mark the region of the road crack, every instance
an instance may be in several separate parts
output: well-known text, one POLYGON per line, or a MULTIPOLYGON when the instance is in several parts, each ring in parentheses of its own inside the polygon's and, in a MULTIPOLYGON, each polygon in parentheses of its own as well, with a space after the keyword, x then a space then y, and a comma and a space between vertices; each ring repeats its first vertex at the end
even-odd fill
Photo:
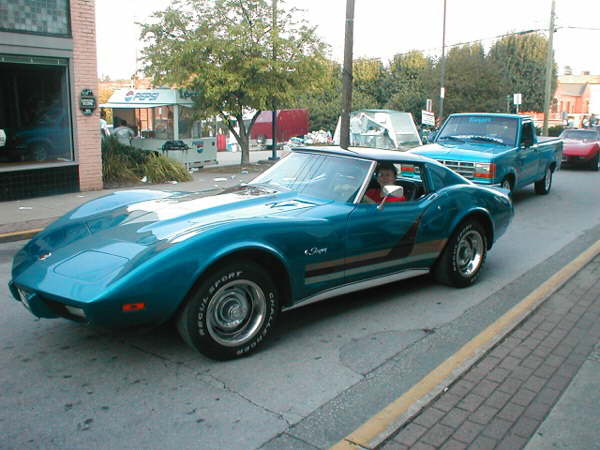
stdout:
POLYGON ((241 398, 250 404, 264 411, 265 412, 274 416, 285 422, 288 428, 290 428, 292 424, 288 421, 284 415, 276 411, 274 411, 265 406, 259 404, 247 397, 241 393, 231 388, 224 382, 217 378, 216 376, 206 372, 205 376, 207 376, 220 385, 221 388, 225 391, 241 398))

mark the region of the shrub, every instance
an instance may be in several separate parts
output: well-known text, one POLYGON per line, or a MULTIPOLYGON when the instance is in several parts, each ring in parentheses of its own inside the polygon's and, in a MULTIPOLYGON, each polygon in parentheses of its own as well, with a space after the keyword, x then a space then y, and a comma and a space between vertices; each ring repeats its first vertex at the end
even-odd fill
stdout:
POLYGON ((102 159, 103 181, 105 185, 137 184, 145 175, 149 183, 163 183, 169 181, 188 181, 192 178, 183 165, 172 159, 156 153, 143 150, 120 143, 116 137, 112 136, 102 139, 102 159))

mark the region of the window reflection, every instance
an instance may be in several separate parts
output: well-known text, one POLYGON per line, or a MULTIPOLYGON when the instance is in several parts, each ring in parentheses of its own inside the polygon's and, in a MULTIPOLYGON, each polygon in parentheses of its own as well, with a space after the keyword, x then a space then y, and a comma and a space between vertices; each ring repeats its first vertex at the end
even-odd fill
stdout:
POLYGON ((66 61, 64 65, 56 66, 37 64, 0 63, 0 129, 3 129, 7 137, 5 146, 0 148, 0 163, 29 163, 73 161, 71 121, 69 103, 66 61))

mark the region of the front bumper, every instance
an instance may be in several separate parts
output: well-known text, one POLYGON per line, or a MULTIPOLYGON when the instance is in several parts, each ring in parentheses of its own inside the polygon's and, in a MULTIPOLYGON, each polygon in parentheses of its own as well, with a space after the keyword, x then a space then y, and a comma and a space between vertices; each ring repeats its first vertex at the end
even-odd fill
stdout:
POLYGON ((39 293, 23 287, 18 287, 13 281, 9 281, 9 289, 15 300, 21 302, 25 308, 29 310, 35 316, 41 318, 54 318, 61 317, 80 322, 87 322, 84 310, 80 307, 66 304, 49 299, 39 293))

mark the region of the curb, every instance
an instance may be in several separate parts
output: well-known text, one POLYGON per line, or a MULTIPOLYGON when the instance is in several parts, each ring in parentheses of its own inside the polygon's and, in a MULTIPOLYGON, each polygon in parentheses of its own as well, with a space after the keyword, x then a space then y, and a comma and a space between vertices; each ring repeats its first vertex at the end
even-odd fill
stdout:
POLYGON ((512 331, 592 260, 600 254, 600 241, 598 241, 542 284, 455 353, 447 359, 401 396, 389 404, 347 436, 331 447, 332 450, 374 449, 390 437, 459 378, 507 335, 512 331))
POLYGON ((37 234, 43 230, 43 228, 36 228, 34 229, 24 230, 20 231, 5 233, 0 233, 0 244, 3 243, 18 241, 23 240, 30 239, 37 234))

